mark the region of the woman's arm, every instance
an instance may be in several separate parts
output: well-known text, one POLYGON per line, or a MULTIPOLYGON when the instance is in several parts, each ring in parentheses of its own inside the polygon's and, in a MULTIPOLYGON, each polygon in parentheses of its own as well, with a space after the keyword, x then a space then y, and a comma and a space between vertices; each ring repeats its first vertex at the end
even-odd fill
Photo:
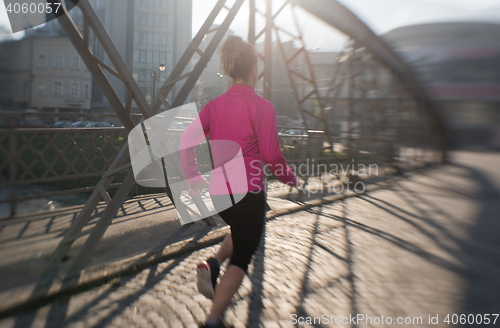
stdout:
POLYGON ((191 189, 195 189, 201 185, 205 185, 208 184, 206 180, 200 173, 196 157, 195 147, 196 147, 203 142, 210 132, 209 102, 200 112, 197 118, 186 128, 181 137, 180 151, 181 161, 184 176, 191 189))
POLYGON ((287 164, 286 160, 280 149, 277 128, 276 116, 274 106, 270 104, 259 111, 255 117, 254 121, 254 125, 258 140, 261 157, 264 162, 275 176, 282 182, 289 185, 296 186, 297 182, 295 176, 287 164))

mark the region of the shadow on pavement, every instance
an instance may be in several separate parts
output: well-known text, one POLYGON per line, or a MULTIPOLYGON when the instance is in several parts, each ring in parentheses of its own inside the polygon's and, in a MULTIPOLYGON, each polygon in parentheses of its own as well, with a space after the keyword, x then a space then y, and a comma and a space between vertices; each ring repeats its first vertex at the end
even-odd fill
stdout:
MULTIPOLYGON (((366 301, 377 313, 376 300, 369 296, 366 287, 375 284, 378 291, 387 287, 376 280, 368 283, 360 280, 362 275, 371 275, 377 259, 365 258, 363 268, 359 261, 362 250, 357 244, 363 236, 369 236, 376 246, 388 250, 390 258, 390 249, 400 251, 398 255, 410 258, 413 265, 431 264, 425 268, 439 268, 440 272, 446 272, 463 278, 465 286, 457 286, 456 292, 464 295, 447 294, 432 301, 438 302, 447 298, 462 298, 458 308, 452 308, 458 314, 484 314, 497 312, 500 307, 500 236, 500 193, 496 186, 483 172, 467 166, 449 165, 414 178, 398 183, 393 187, 370 195, 366 194, 335 204, 340 209, 332 212, 333 204, 302 211, 314 215, 310 222, 310 230, 302 232, 311 235, 302 259, 305 268, 303 272, 290 272, 290 277, 278 277, 281 283, 288 279, 295 279, 299 286, 293 311, 299 316, 315 316, 310 305, 313 296, 333 286, 346 295, 346 299, 338 298, 345 304, 346 312, 355 315, 366 310, 366 301), (464 221, 450 205, 438 202, 456 199, 472 202, 479 210, 474 218, 464 221), (315 269, 322 265, 317 259, 330 263, 345 267, 335 275, 328 276, 318 285, 315 269), (396 227, 380 226, 369 220, 357 220, 371 209, 383 213, 396 227), (453 183, 452 174, 459 174, 462 178, 474 182, 468 195, 466 186, 453 183), (398 224, 405 228, 405 233, 415 233, 413 240, 401 235, 398 224), (336 244, 341 244, 342 251, 337 251, 336 244), (340 236, 337 240, 327 239, 333 236, 340 236), (457 229, 469 234, 457 233, 457 229), (339 231, 337 235, 328 232, 339 231), (425 243, 432 243, 431 249, 425 243)), ((264 284, 269 263, 276 260, 265 257, 265 249, 276 247, 263 237, 253 264, 253 273, 249 277, 252 284, 248 302, 248 318, 247 327, 260 327, 267 319, 264 284)), ((151 266, 144 286, 138 291, 117 300, 112 311, 95 323, 94 327, 103 327, 109 324, 142 296, 147 293, 187 258, 188 254, 178 257, 158 273, 158 266, 151 266)), ((67 318, 70 296, 57 301, 57 307, 52 303, 44 327, 59 327, 78 322, 92 311, 93 307, 116 291, 116 287, 111 287, 67 318)), ((15 327, 31 327, 37 313, 19 315, 15 327)), ((301 220, 300 216, 293 214, 287 222, 294 225, 301 220)), ((300 240, 294 240, 292 233, 286 242, 292 246, 301 244, 300 240)), ((397 286, 406 286, 406 277, 402 277, 397 286)), ((404 304, 399 307, 411 313, 413 309, 404 304)), ((130 276, 122 278, 122 285, 131 280, 130 276)), ((275 253, 286 249, 280 245, 274 249, 275 253)), ((313 327, 323 327, 323 324, 312 324, 313 327)), ((418 283, 407 288, 421 287, 418 283)), ((387 290, 388 295, 397 291, 387 290)), ((392 304, 387 304, 385 309, 391 308, 392 304)), ((283 256, 281 261, 286 262, 287 258, 283 256)), ((407 295, 399 295, 404 300, 407 295)), ((416 298, 416 302, 424 300, 416 298)))

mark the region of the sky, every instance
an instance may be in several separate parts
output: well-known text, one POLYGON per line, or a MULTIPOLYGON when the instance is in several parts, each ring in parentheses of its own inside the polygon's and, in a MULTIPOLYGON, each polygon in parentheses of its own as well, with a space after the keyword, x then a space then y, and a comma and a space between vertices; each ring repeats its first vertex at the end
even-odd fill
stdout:
MULTIPOLYGON (((352 11, 378 35, 403 26, 434 22, 467 21, 500 23, 500 0, 338 0, 352 11)), ((302 30, 307 48, 319 51, 335 51, 342 47, 345 41, 346 37, 311 16, 302 10, 298 9, 296 15, 302 30)), ((217 0, 193 0, 193 37, 201 26, 217 0)), ((249 4, 245 3, 230 27, 238 36, 247 37, 248 8, 249 4)), ((278 16, 276 24, 281 27, 293 33, 295 32, 291 14, 287 10, 278 16)), ((2 1, 0 5, 0 25, 8 26, 8 18, 2 1)), ((265 0, 256 0, 258 8, 265 12, 265 0)), ((226 12, 223 9, 215 23, 221 23, 226 12)), ((275 11, 284 0, 274 0, 273 4, 275 11)), ((259 17, 257 21, 257 30, 263 26, 264 20, 259 17)), ((22 37, 23 32, 18 32, 14 37, 22 37)), ((228 0, 230 6, 235 0, 228 0)))

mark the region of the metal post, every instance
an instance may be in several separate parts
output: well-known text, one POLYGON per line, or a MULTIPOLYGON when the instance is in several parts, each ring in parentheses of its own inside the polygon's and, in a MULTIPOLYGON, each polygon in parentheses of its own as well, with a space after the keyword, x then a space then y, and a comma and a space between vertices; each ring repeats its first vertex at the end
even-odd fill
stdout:
POLYGON ((255 0, 249 0, 249 23, 248 38, 248 42, 253 45, 255 45, 255 17, 256 11, 255 4, 255 0))
MULTIPOLYGON (((17 135, 12 132, 9 136, 9 158, 10 156, 9 164, 9 169, 10 191, 10 196, 11 200, 10 207, 11 217, 14 217, 17 213, 16 198, 17 200, 17 163, 19 155, 17 151, 17 135)), ((11 122, 11 129, 14 130, 16 125, 16 119, 12 117, 11 122)))
POLYGON ((272 66, 272 29, 273 25, 272 6, 272 0, 266 0, 266 19, 265 36, 264 59, 264 76, 263 97, 268 100, 271 100, 272 66))
POLYGON ((153 92, 152 94, 151 107, 155 98, 156 81, 156 68, 153 68, 153 92))

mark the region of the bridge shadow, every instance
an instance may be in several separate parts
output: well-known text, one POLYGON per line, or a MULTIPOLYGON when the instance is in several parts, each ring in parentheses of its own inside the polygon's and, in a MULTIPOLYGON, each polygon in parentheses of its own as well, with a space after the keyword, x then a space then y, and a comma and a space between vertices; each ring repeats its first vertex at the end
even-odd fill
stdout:
MULTIPOLYGON (((49 233, 54 234, 54 237, 63 236, 71 223, 75 220, 82 207, 66 210, 58 210, 55 214, 50 212, 34 213, 29 216, 22 216, 18 218, 0 220, 0 245, 14 240, 18 240, 22 239, 27 241, 38 238, 49 233), (6 227, 11 227, 12 232, 8 232, 4 231, 6 227), (30 228, 33 224, 37 224, 35 228, 30 228), (29 234, 25 235, 29 228, 29 234), (14 227, 19 225, 19 229, 14 227)), ((119 222, 125 221, 124 217, 134 215, 134 219, 149 215, 151 212, 174 208, 166 196, 155 195, 151 196, 144 196, 138 199, 134 198, 127 200, 122 206, 115 220, 119 222)), ((99 205, 89 219, 88 224, 94 224, 106 207, 105 203, 99 205)))
MULTIPOLYGON (((394 236, 388 236, 385 232, 361 226, 353 221, 353 226, 371 233, 417 255, 424 260, 446 269, 462 278, 465 283, 461 286, 456 286, 455 293, 462 294, 453 301, 462 300, 459 308, 455 308, 455 313, 475 314, 496 313, 500 307, 500 242, 499 234, 500 222, 498 215, 500 208, 500 192, 489 176, 473 167, 455 164, 451 166, 443 166, 434 171, 424 172, 423 176, 429 178, 424 182, 412 179, 411 183, 425 188, 425 198, 421 188, 416 189, 407 186, 406 182, 397 183, 391 191, 405 203, 405 208, 399 207, 378 197, 367 195, 359 196, 363 201, 383 210, 389 215, 412 226, 421 234, 434 242, 444 256, 437 256, 435 252, 431 253, 420 247, 394 236), (433 199, 434 196, 468 202, 478 209, 470 218, 456 217, 447 205, 440 204, 438 199, 433 199), (462 177, 475 183, 462 185, 459 180, 450 179, 451 175, 446 168, 453 168, 455 176, 458 169, 462 177), (457 230, 469 232, 457 237, 457 230), (409 206, 411 212, 406 211, 409 206)), ((471 326, 481 326, 479 323, 471 326)))
MULTIPOLYGON (((339 260, 347 266, 347 272, 334 279, 327 279, 322 284, 328 288, 341 284, 342 279, 348 281, 349 314, 356 315, 360 313, 359 300, 370 298, 366 291, 357 288, 359 273, 359 265, 356 261, 361 252, 351 234, 359 232, 366 233, 385 243, 416 256, 421 260, 462 278, 466 282, 455 290, 448 290, 446 295, 439 295, 443 302, 457 301, 459 305, 453 310, 457 313, 475 314, 496 313, 500 305, 500 246, 498 213, 500 209, 500 192, 487 176, 474 168, 456 165, 447 167, 461 170, 462 177, 474 182, 473 189, 467 193, 467 187, 446 177, 446 167, 437 168, 441 176, 435 179, 431 171, 422 175, 433 180, 432 182, 411 179, 412 186, 399 182, 393 187, 384 191, 384 196, 374 196, 367 194, 347 200, 343 214, 334 216, 326 210, 328 205, 305 211, 317 215, 312 229, 311 244, 307 258, 303 260, 306 266, 304 276, 291 271, 291 279, 300 279, 300 290, 298 294, 298 304, 291 313, 304 317, 322 316, 310 308, 310 302, 318 291, 313 286, 315 254, 320 249, 330 255, 332 260, 339 260), (383 211, 396 222, 400 221, 418 234, 424 236, 432 241, 434 249, 428 248, 420 242, 407 240, 392 229, 379 228, 367 222, 360 222, 349 214, 352 202, 364 203, 383 211), (330 245, 319 238, 322 232, 320 218, 334 220, 341 224, 345 237, 343 241, 346 252, 345 257, 331 249, 330 245), (481 208, 476 217, 469 219, 455 216, 451 210, 428 194, 451 199, 461 198, 481 208), (471 232, 469 236, 455 233, 457 229, 471 232), (385 199, 399 199, 395 203, 385 199)), ((261 271, 259 275, 252 278, 253 287, 252 303, 261 304, 264 297, 264 289, 261 282, 266 279, 265 272, 261 271)), ((261 327, 266 319, 265 308, 249 306, 249 327, 261 327)), ((262 267, 264 261, 274 262, 274 258, 261 258, 257 266, 262 267)), ((308 326, 321 327, 326 325, 312 322, 308 326)), ((407 313, 411 314, 413 309, 407 308, 407 313)), ((438 287, 441 282, 435 281, 438 287)))
MULTIPOLYGON (((59 270, 67 269, 67 261, 81 248, 81 243, 75 243, 70 253, 65 258, 65 262, 55 268, 50 261, 50 256, 78 214, 73 208, 69 213, 64 212, 61 216, 46 214, 35 214, 33 219, 25 218, 18 222, 14 219, 8 222, 2 222, 5 228, 0 235, 0 264, 0 292, 4 292, 10 289, 29 284, 40 280, 47 281, 53 278, 54 272, 60 275, 59 270), (42 273, 47 265, 47 274, 42 273)), ((179 230, 179 225, 172 221, 175 214, 173 205, 162 197, 157 195, 128 200, 125 204, 127 216, 119 215, 115 218, 110 226, 112 230, 120 229, 120 234, 104 238, 100 248, 98 256, 105 255, 104 259, 113 260, 148 251, 152 245, 162 239, 166 239, 179 230), (155 237, 135 248, 125 243, 137 238, 137 233, 148 234, 155 237), (140 220, 149 216, 167 213, 169 217, 165 217, 162 222, 151 224, 143 225, 140 220), (168 230, 164 237, 159 236, 160 231, 168 230), (140 204, 147 210, 142 211, 140 204), (121 251, 116 248, 123 247, 121 251)), ((99 218, 103 208, 91 217, 85 227, 83 231, 91 231, 99 218)), ((99 262, 99 258, 93 262, 99 262)))
MULTIPOLYGON (((47 299, 42 303, 35 304, 37 308, 44 305, 49 305, 50 309, 44 323, 44 327, 64 327, 79 321, 87 315, 92 308, 108 298, 120 288, 125 289, 125 286, 135 278, 135 272, 145 267, 143 261, 150 258, 158 256, 157 250, 172 242, 166 239, 160 243, 149 252, 124 268, 122 275, 117 278, 117 283, 74 313, 68 314, 69 305, 72 295, 64 295, 56 298, 52 297, 47 299)), ((157 264, 150 265, 148 276, 143 286, 136 292, 121 298, 113 304, 114 309, 94 324, 93 327, 105 327, 116 317, 122 313, 132 304, 162 281, 168 274, 188 257, 189 253, 184 250, 190 247, 190 245, 185 245, 176 253, 180 254, 172 260, 166 267, 159 269, 157 264)), ((37 311, 31 311, 28 307, 26 311, 18 312, 15 322, 14 327, 31 327, 34 323, 37 315, 37 311)), ((68 272, 63 281, 63 287, 72 287, 79 278, 81 273, 68 272)), ((48 292, 50 286, 44 282, 37 286, 38 292, 43 291, 48 292)), ((75 289, 72 293, 84 291, 92 287, 92 284, 75 289)), ((193 243, 197 242, 206 234, 199 234, 193 238, 193 243)), ((56 267, 46 268, 45 275, 49 275, 56 267)), ((190 227, 187 225, 180 228, 186 232, 190 227)), ((56 279, 52 274, 51 278, 56 279)))
MULTIPOLYGON (((300 213, 313 214, 309 230, 303 232, 308 235, 307 251, 301 257, 304 270, 299 272, 290 269, 289 275, 277 277, 279 282, 288 285, 287 279, 294 280, 299 287, 296 294, 288 296, 290 304, 294 304, 290 312, 307 318, 321 315, 310 303, 326 290, 334 289, 345 296, 345 312, 354 316, 365 311, 360 302, 378 302, 366 294, 366 289, 359 287, 363 273, 359 270, 372 270, 366 265, 361 269, 359 261, 363 248, 359 248, 359 234, 373 236, 372 240, 412 255, 418 260, 459 276, 465 280, 464 286, 456 286, 463 289, 463 300, 456 313, 478 314, 495 313, 500 306, 500 239, 498 235, 500 224, 498 217, 500 193, 495 185, 481 172, 470 167, 452 166, 462 170, 463 176, 475 182, 477 192, 471 196, 479 210, 477 217, 465 221, 447 206, 428 196, 428 192, 446 198, 458 197, 453 188, 454 184, 449 180, 432 179, 433 175, 428 175, 434 182, 409 179, 379 193, 367 194, 349 199, 344 202, 313 208, 294 214, 276 218, 268 222, 265 234, 275 228, 269 224, 292 225, 301 221, 300 213), (404 237, 391 227, 379 226, 368 220, 359 220, 360 211, 370 211, 371 208, 381 211, 395 223, 400 222, 419 235, 424 236, 433 243, 434 250, 428 249, 425 244, 404 237), (325 276, 319 286, 317 282, 318 269, 334 270, 343 268, 337 276, 325 276), (454 233, 457 228, 470 231, 469 237, 454 233), (338 239, 332 240, 328 232, 339 232, 338 239), (335 245, 341 245, 343 252, 339 253, 335 245), (338 267, 329 267, 330 263, 337 263, 338 267)), ((250 293, 237 299, 233 306, 239 301, 248 302, 248 316, 247 327, 260 327, 270 319, 266 293, 268 275, 272 273, 275 256, 266 257, 266 248, 279 252, 280 246, 263 237, 254 261, 252 274, 248 275, 251 285, 250 293)), ((155 266, 151 266, 144 287, 138 291, 117 300, 112 311, 98 320, 94 327, 103 327, 109 324, 142 296, 153 288, 186 259, 188 255, 182 255, 160 270, 155 266)), ((119 287, 112 287, 67 317, 70 298, 58 300, 58 307, 52 306, 47 317, 45 327, 65 326, 77 322, 88 315, 98 303, 110 297, 119 287)), ((34 315, 30 318, 21 315, 16 322, 16 327, 29 327, 34 319, 34 315)), ((300 240, 283 240, 298 247, 305 247, 300 240)), ((311 323, 311 327, 325 327, 323 323, 311 323)), ((122 286, 133 278, 122 277, 122 286)), ((334 311, 333 304, 321 304, 334 311)), ((281 265, 289 262, 283 255, 281 265)), ((412 309, 407 307, 408 314, 412 314, 412 309)), ((450 294, 440 297, 457 297, 450 294)), ((456 185, 463 190, 463 185, 456 185)))
MULTIPOLYGON (((491 179, 480 171, 473 168, 462 166, 481 187, 482 198, 478 200, 481 206, 480 210, 474 225, 470 231, 471 242, 465 250, 467 264, 471 269, 466 276, 467 280, 467 286, 465 291, 464 300, 460 313, 472 314, 476 315, 478 314, 497 313, 500 308, 500 221, 500 191, 496 185, 492 183, 491 179)), ((483 326, 477 323, 470 326, 483 326)), ((496 324, 500 323, 499 317, 496 324)))

